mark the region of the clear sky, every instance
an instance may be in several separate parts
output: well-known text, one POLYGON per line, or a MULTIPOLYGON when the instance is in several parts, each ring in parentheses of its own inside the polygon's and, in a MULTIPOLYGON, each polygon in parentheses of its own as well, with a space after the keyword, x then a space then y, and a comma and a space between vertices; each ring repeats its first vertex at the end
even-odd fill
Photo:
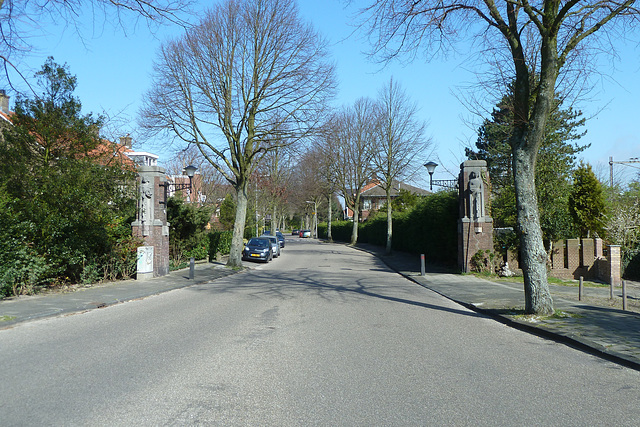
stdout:
MULTIPOLYGON (((433 179, 451 179, 464 159, 464 148, 474 145, 478 118, 471 115, 455 94, 476 80, 464 56, 426 63, 419 56, 406 66, 396 63, 383 67, 369 61, 363 53, 369 47, 358 33, 353 34, 352 19, 354 9, 344 9, 341 0, 299 0, 302 17, 308 20, 330 41, 338 73, 339 93, 336 105, 348 104, 363 96, 375 96, 382 85, 393 76, 418 104, 422 118, 429 123, 428 131, 435 144, 435 151, 430 158, 441 165, 436 171, 433 179)), ((75 30, 61 25, 49 24, 42 25, 46 35, 29 39, 37 49, 25 61, 36 72, 50 55, 59 63, 67 63, 72 74, 78 77, 77 95, 83 104, 83 112, 105 113, 116 118, 119 130, 136 135, 136 119, 142 96, 149 87, 153 61, 162 42, 181 33, 181 28, 168 27, 151 34, 144 24, 132 25, 125 37, 120 28, 93 22, 89 10, 81 15, 83 39, 79 38, 75 30)), ((587 135, 580 142, 592 144, 581 156, 602 178, 608 178, 610 155, 617 162, 640 156, 640 117, 638 113, 640 50, 636 45, 627 45, 622 48, 614 69, 610 63, 604 61, 599 70, 604 74, 597 82, 596 89, 590 100, 579 105, 587 118, 587 135)), ((171 153, 162 149, 161 145, 145 144, 133 148, 159 153, 161 163, 169 160, 171 153)), ((616 170, 624 171, 627 179, 640 172, 640 163, 628 166, 616 165, 616 170)), ((202 10, 211 2, 202 1, 202 10)))

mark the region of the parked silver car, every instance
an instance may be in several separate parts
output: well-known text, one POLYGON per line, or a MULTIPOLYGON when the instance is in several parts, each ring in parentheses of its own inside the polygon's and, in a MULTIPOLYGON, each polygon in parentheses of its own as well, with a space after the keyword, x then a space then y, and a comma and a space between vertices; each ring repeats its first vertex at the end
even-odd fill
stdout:
POLYGON ((272 246, 273 256, 275 258, 279 257, 281 253, 280 250, 280 245, 276 236, 266 235, 264 235, 260 237, 263 238, 268 238, 270 241, 272 246))

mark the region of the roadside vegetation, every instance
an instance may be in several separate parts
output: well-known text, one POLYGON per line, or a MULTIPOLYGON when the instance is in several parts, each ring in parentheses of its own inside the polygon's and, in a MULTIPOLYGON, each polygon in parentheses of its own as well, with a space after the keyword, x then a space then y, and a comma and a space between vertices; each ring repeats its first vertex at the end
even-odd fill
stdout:
POLYGON ((11 123, 4 123, 0 143, 0 296, 35 293, 40 289, 63 286, 70 283, 86 283, 130 277, 136 270, 136 249, 140 244, 132 235, 130 224, 135 217, 136 203, 133 170, 121 162, 112 151, 100 149, 105 142, 99 135, 103 118, 81 114, 81 102, 72 95, 77 82, 66 66, 57 64, 51 57, 36 75, 40 92, 30 98, 18 97, 11 123))

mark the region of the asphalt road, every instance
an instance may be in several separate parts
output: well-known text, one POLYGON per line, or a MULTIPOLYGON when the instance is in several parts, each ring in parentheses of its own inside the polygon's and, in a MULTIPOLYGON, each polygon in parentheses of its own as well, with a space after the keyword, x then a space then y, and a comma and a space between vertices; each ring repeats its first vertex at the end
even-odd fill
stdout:
POLYGON ((511 425, 638 425, 640 421, 640 373, 559 344, 512 329, 455 304, 390 271, 372 255, 345 246, 321 244, 313 240, 291 238, 279 259, 251 270, 211 282, 89 312, 25 323, 0 332, 0 425, 138 425, 302 426, 511 425))

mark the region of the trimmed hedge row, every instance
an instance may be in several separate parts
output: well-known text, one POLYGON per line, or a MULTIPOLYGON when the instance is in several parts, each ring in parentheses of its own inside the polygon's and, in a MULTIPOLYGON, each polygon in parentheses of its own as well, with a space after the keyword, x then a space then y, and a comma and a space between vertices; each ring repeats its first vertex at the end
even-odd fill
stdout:
POLYGON ((634 251, 632 250, 624 257, 623 262, 623 277, 628 280, 633 280, 637 281, 640 280, 640 247, 634 251))
MULTIPOLYGON (((421 199, 419 203, 411 210, 393 215, 393 230, 392 249, 400 251, 419 254, 424 253, 428 260, 450 265, 455 265, 457 261, 457 244, 458 196, 456 192, 439 192, 421 199)), ((359 225, 358 242, 386 246, 386 233, 387 227, 386 216, 379 216, 359 225)), ((349 242, 351 237, 352 222, 348 221, 332 222, 332 236, 334 240, 339 241, 349 242)), ((327 224, 323 223, 318 226, 319 236, 327 238, 327 224)))

